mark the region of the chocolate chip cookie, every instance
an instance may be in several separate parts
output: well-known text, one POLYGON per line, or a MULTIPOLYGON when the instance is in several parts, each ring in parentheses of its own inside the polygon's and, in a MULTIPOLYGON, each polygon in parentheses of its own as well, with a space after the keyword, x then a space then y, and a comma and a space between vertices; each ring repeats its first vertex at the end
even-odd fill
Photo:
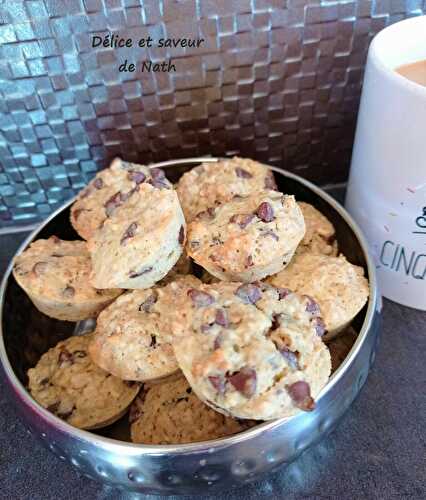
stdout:
POLYGON ((230 159, 224 159, 214 163, 204 163, 185 173, 180 179, 177 185, 177 191, 187 222, 192 221, 198 213, 216 205, 230 200, 236 196, 244 196, 260 190, 270 190, 277 189, 272 171, 265 165, 249 159, 235 157, 230 159))
POLYGON ((319 304, 327 332, 325 336, 326 340, 332 338, 340 332, 348 325, 367 302, 369 294, 369 285, 367 280, 364 276, 364 270, 360 267, 352 264, 343 256, 335 257, 317 254, 305 253, 301 255, 296 255, 286 268, 268 279, 271 284, 281 287, 287 287, 299 293, 312 296, 319 304))
POLYGON ((99 172, 86 188, 81 191, 71 208, 71 224, 80 236, 87 240, 91 238, 96 230, 117 208, 123 204, 142 183, 148 183, 161 189, 169 189, 173 186, 166 178, 163 171, 159 169, 153 169, 137 164, 125 162, 117 158, 111 163, 110 167, 99 172))
POLYGON ((321 337, 324 331, 324 325, 319 314, 319 306, 312 298, 296 294, 287 289, 274 287, 265 283, 223 283, 203 285, 188 290, 186 300, 183 296, 178 304, 180 316, 177 326, 191 333, 180 335, 173 346, 177 360, 185 376, 198 397, 219 412, 238 418, 266 420, 290 416, 301 410, 309 411, 315 408, 315 398, 328 381, 331 367, 330 354, 321 337))
POLYGON ((122 295, 99 315, 95 332, 89 350, 92 360, 103 369, 124 380, 149 381, 169 376, 177 371, 178 367, 172 347, 173 335, 171 328, 173 317, 176 297, 187 290, 191 286, 198 286, 199 280, 192 276, 182 276, 176 278, 175 282, 164 287, 156 287, 145 290, 135 290, 122 295))
POLYGON ((13 274, 19 285, 23 288, 37 308, 46 315, 60 320, 77 321, 94 317, 123 291, 118 289, 110 289, 98 290, 90 285, 89 278, 92 267, 89 253, 85 241, 65 241, 53 236, 48 239, 41 239, 34 242, 22 253, 16 257, 13 268, 13 274))
POLYGON ((92 282, 96 288, 108 288, 113 287, 131 289, 147 289, 163 278, 175 265, 182 253, 186 236, 185 222, 176 192, 172 189, 167 189, 145 182, 138 185, 133 194, 115 210, 110 215, 96 231, 88 243, 93 265, 92 282))
POLYGON ((228 202, 199 214, 188 226, 187 252, 196 262, 214 276, 223 280, 248 282, 260 279, 277 272, 287 265, 292 257, 297 246, 303 237, 305 230, 303 216, 293 196, 284 195, 276 191, 260 191, 244 197, 238 197, 228 202))
POLYGON ((140 384, 125 382, 113 376, 96 366, 91 360, 87 351, 91 335, 69 337, 66 341, 60 342, 41 357, 35 368, 28 370, 29 386, 30 393, 40 405, 75 427, 86 429, 93 429, 106 426, 112 423, 122 416, 136 396, 140 388, 140 384))
POLYGON ((130 410, 131 436, 133 442, 149 444, 179 444, 206 441, 238 433, 254 424, 248 421, 240 421, 223 415, 213 410, 199 400, 183 376, 177 380, 154 385, 145 385, 139 395, 133 403, 130 410))
POLYGON ((337 256, 338 252, 338 246, 336 238, 335 229, 331 222, 318 210, 313 206, 305 202, 297 202, 302 212, 305 221, 306 231, 304 236, 296 251, 296 254, 307 253, 316 253, 334 256, 337 256))

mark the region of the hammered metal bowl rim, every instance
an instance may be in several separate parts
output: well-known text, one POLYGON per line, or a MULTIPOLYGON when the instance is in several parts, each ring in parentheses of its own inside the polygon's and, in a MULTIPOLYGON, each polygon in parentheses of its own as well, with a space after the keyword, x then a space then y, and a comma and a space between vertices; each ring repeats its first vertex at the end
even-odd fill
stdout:
MULTIPOLYGON (((303 418, 304 413, 300 413, 294 416, 260 423, 254 427, 235 435, 209 441, 202 441, 194 443, 170 445, 149 445, 132 443, 98 435, 85 430, 74 427, 49 412, 34 400, 15 374, 7 355, 3 335, 3 312, 6 287, 11 274, 14 260, 33 240, 42 229, 61 212, 72 204, 76 197, 72 197, 35 228, 19 247, 6 270, 0 286, 0 361, 7 377, 14 390, 19 396, 41 419, 64 433, 99 446, 111 448, 135 455, 145 454, 151 456, 157 456, 171 454, 182 454, 220 449, 229 447, 239 442, 249 440, 260 434, 299 418, 303 418)), ((316 398, 317 401, 333 387, 343 376, 347 368, 357 355, 370 330, 379 299, 375 266, 369 251, 366 240, 359 227, 341 204, 320 188, 302 177, 280 168, 268 165, 273 171, 285 177, 293 179, 312 191, 329 204, 342 217, 356 237, 362 249, 368 269, 370 294, 367 309, 361 329, 353 346, 343 362, 330 378, 328 382, 316 398)), ((217 157, 194 157, 154 163, 149 165, 150 168, 165 168, 178 165, 206 162, 216 162, 222 159, 217 157)))

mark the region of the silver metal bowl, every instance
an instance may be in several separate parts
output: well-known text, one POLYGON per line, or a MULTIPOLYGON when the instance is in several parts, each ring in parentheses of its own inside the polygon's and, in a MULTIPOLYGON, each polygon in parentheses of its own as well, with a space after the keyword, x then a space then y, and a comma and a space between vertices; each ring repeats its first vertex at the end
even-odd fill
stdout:
MULTIPOLYGON (((37 310, 16 283, 11 273, 12 263, 8 266, 0 290, 0 312, 1 318, 0 357, 4 379, 14 401, 30 431, 39 437, 43 443, 63 460, 69 462, 87 476, 119 487, 147 493, 176 494, 204 493, 240 485, 252 480, 280 465, 288 464, 307 448, 322 438, 331 429, 350 406, 364 384, 373 361, 378 340, 381 302, 376 283, 375 267, 367 249, 365 240, 354 221, 338 203, 318 187, 291 173, 272 167, 281 191, 294 194, 298 200, 310 202, 326 215, 335 225, 341 250, 352 263, 363 266, 370 282, 370 297, 368 303, 352 323, 359 334, 349 354, 319 395, 315 411, 301 414, 291 418, 267 422, 234 436, 207 442, 183 445, 156 446, 128 443, 128 429, 124 421, 95 432, 89 432, 75 428, 51 414, 35 402, 26 390, 28 368, 35 365, 41 355, 58 342, 72 334, 76 325, 47 318, 37 310)), ((64 239, 77 239, 76 235, 69 222, 71 200, 39 226, 26 240, 16 254, 21 252, 35 239, 47 237, 54 234, 64 239)), ((202 161, 217 162, 217 158, 192 158, 160 163, 152 166, 165 168, 170 179, 175 182, 183 172, 202 161)))

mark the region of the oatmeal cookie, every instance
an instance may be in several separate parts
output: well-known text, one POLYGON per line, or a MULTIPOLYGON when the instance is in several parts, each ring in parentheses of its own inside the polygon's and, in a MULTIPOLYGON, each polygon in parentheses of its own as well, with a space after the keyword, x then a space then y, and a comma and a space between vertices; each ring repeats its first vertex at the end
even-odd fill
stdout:
POLYGON ((39 404, 73 426, 84 429, 93 429, 107 426, 120 418, 125 412, 136 396, 141 386, 133 382, 129 383, 112 376, 95 365, 91 360, 87 351, 91 335, 71 337, 59 343, 42 356, 36 366, 28 371, 30 393, 39 404))
POLYGON ((369 294, 369 285, 367 280, 364 276, 364 270, 360 267, 352 264, 342 255, 338 257, 306 253, 301 255, 296 255, 286 268, 268 279, 271 284, 281 287, 287 287, 301 294, 311 295, 319 304, 327 331, 325 339, 329 340, 343 330, 353 319, 367 302, 369 294))
POLYGON ((305 221, 306 231, 304 237, 296 250, 296 254, 307 253, 316 253, 334 256, 337 256, 338 252, 338 244, 336 238, 335 229, 331 222, 318 210, 313 206, 305 202, 297 202, 302 212, 305 221))
POLYGON ((284 195, 275 191, 263 191, 244 197, 240 197, 200 214, 188 226, 187 252, 196 262, 214 276, 223 280, 248 282, 260 279, 277 272, 287 265, 305 232, 303 216, 293 196, 284 195))
POLYGON ((47 239, 41 239, 34 242, 14 260, 13 274, 19 285, 23 288, 37 308, 46 315, 60 320, 77 321, 94 317, 120 294, 123 290, 115 289, 97 290, 88 282, 92 267, 89 253, 85 241, 65 241, 53 236, 47 239))
POLYGON ((173 333, 171 329, 176 299, 181 293, 185 293, 190 286, 197 286, 199 281, 196 277, 188 276, 177 277, 176 281, 164 287, 156 287, 145 290, 135 290, 122 295, 99 315, 95 332, 89 350, 92 360, 103 369, 124 380, 150 381, 171 375, 179 370, 172 347, 173 339, 173 333))
POLYGON ((145 385, 143 389, 130 408, 131 437, 133 442, 149 444, 179 444, 206 441, 238 433, 254 424, 248 421, 240 421, 223 415, 211 409, 197 397, 183 376, 177 380, 154 385, 145 385))
POLYGON ((180 179, 177 185, 177 190, 187 223, 191 222, 198 213, 216 205, 230 200, 236 196, 244 196, 260 190, 271 190, 276 189, 275 179, 271 170, 265 165, 249 159, 235 157, 230 159, 224 159, 214 163, 204 163, 185 173, 180 179))
POLYGON ((301 410, 309 411, 315 408, 314 399, 325 385, 329 377, 331 368, 330 353, 321 338, 324 328, 318 305, 312 298, 296 294, 287 289, 274 287, 262 282, 246 284, 222 282, 217 284, 203 285, 190 289, 177 305, 181 315, 175 327, 192 333, 178 336, 173 346, 178 363, 189 383, 199 398, 219 412, 238 418, 266 420, 290 416, 301 410))
POLYGON ((176 192, 171 189, 162 189, 145 182, 138 185, 134 193, 116 210, 106 219, 101 227, 97 229, 88 243, 93 265, 92 282, 96 288, 111 288, 142 289, 149 288, 164 277, 176 263, 181 255, 185 241, 186 231, 185 222, 176 192))
POLYGON ((73 227, 81 237, 87 240, 91 238, 98 227, 128 198, 141 183, 150 183, 159 187, 169 189, 173 186, 165 177, 164 172, 159 169, 150 169, 144 166, 123 161, 117 157, 106 170, 99 171, 93 180, 80 192, 71 208, 70 220, 73 227))

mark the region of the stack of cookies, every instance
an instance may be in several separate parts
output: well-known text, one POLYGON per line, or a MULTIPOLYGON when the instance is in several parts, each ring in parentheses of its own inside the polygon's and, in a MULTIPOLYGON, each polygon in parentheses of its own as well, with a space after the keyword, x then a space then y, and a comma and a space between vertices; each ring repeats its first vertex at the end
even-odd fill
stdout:
POLYGON ((234 158, 200 165, 185 173, 174 187, 160 169, 114 160, 109 168, 100 172, 79 195, 71 209, 71 223, 82 240, 63 241, 55 236, 32 243, 14 262, 14 277, 42 313, 67 322, 97 318, 94 332, 63 341, 43 355, 37 365, 28 371, 30 393, 39 404, 76 427, 91 429, 107 426, 127 413, 133 442, 152 444, 175 444, 210 440, 237 433, 260 421, 286 417, 315 408, 315 399, 329 379, 332 365, 326 342, 343 333, 367 301, 369 288, 362 269, 348 262, 339 252, 334 227, 328 219, 314 207, 278 191, 271 169, 250 159, 234 158))

